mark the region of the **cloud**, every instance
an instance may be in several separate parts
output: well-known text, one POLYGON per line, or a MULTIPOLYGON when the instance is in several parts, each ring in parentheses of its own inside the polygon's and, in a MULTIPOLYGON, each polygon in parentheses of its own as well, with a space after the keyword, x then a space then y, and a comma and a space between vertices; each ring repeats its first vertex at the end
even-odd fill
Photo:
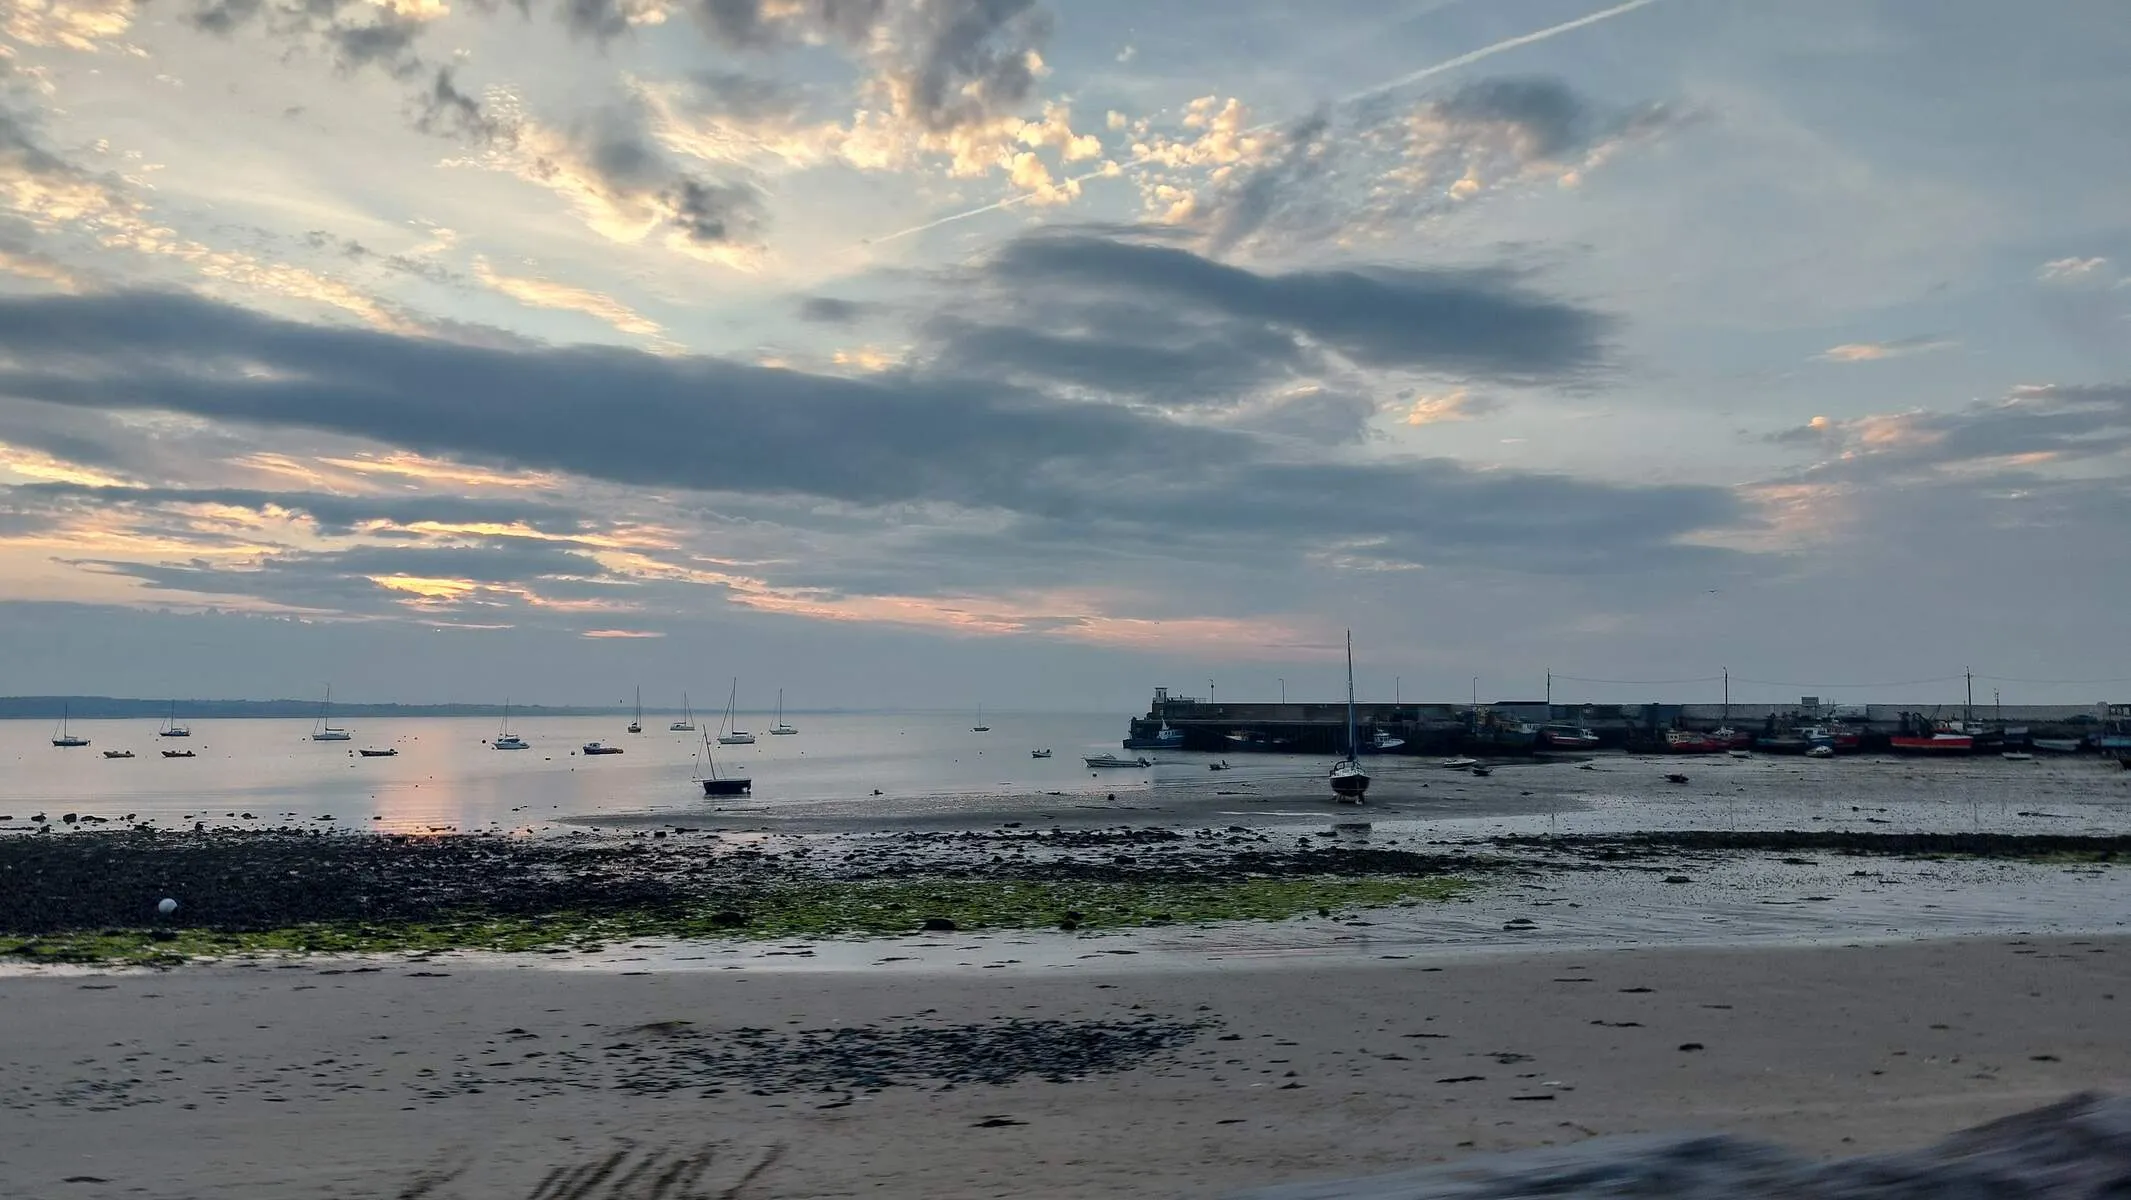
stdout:
POLYGON ((873 307, 867 303, 832 297, 816 296, 803 299, 798 308, 798 317, 808 322, 849 326, 858 323, 873 307))
POLYGON ((26 118, 0 107, 0 204, 47 238, 84 237, 103 250, 129 250, 154 259, 189 268, 206 287, 222 287, 331 306, 383 328, 413 330, 418 324, 396 307, 331 276, 241 251, 217 248, 181 236, 159 220, 123 179, 87 170, 46 148, 26 118))
POLYGON ((1604 363, 1609 318, 1538 293, 1507 271, 1368 267, 1263 273, 1223 264, 1181 248, 1068 233, 1024 237, 1008 244, 988 263, 988 274, 1030 294, 1052 289, 1082 289, 1102 302, 1128 300, 1231 320, 1271 338, 1307 338, 1362 366, 1447 371, 1505 380, 1565 379, 1595 371, 1604 363))
POLYGON ((1812 472, 1817 477, 1863 480, 1896 479, 1951 472, 2037 471, 2106 459, 2131 451, 2131 385, 2030 385, 2016 388, 2005 399, 1944 411, 1919 410, 1838 420, 1818 416, 1805 426, 1769 435, 1773 443, 1816 447, 1827 457, 1812 472))
POLYGON ((435 70, 430 87, 415 98, 414 127, 421 132, 480 145, 514 140, 517 134, 516 123, 489 110, 482 101, 458 89, 453 65, 435 70))
POLYGON ((1500 405, 1485 398, 1473 398, 1467 389, 1459 388, 1448 392, 1415 397, 1404 418, 1404 423, 1410 426, 1421 426, 1445 422, 1467 421, 1495 410, 1500 405))
POLYGON ((236 488, 199 488, 46 482, 0 489, 0 504, 15 512, 45 511, 68 505, 106 513, 115 508, 155 509, 177 507, 242 509, 257 514, 281 514, 310 518, 319 533, 331 536, 430 529, 445 532, 464 530, 522 531, 521 536, 598 541, 598 527, 578 511, 521 499, 486 499, 438 494, 358 496, 236 488))
MULTIPOLYGON (((828 503, 863 512, 920 505, 965 535, 1064 543, 1084 556, 1117 538, 1158 538, 1168 556, 1301 562, 1336 545, 1348 559, 1413 564, 1469 562, 1551 572, 1660 569, 1724 556, 1687 544, 1694 532, 1748 518, 1724 488, 1613 485, 1508 471, 1476 471, 1443 459, 1351 459, 1299 456, 1251 433, 1176 422, 1114 404, 1081 402, 985 381, 904 369, 847 379, 695 356, 656 356, 614 347, 505 349, 291 323, 181 295, 0 297, 0 390, 53 404, 101 410, 178 412, 215 423, 328 431, 480 465, 560 472, 629 486, 697 490, 781 505, 796 520, 828 503)), ((1250 313, 1295 311, 1296 300, 1249 294, 1273 285, 1212 275, 1174 293, 1250 313)), ((1367 345, 1379 317, 1339 307, 1312 317, 1313 328, 1367 345)), ((1152 286, 1145 262, 1116 277, 1152 286)), ((788 536, 766 545, 771 558, 793 554, 788 536)), ((1363 289, 1364 308, 1385 302, 1379 289, 1363 289)))
POLYGON ((664 632, 648 630, 606 629, 594 629, 583 631, 579 636, 590 639, 657 639, 667 636, 664 632))
POLYGON ((1816 357, 1822 361, 1845 363, 1876 361, 1925 353, 1957 347, 1959 343, 1952 340, 1928 337, 1913 337, 1891 341, 1847 343, 1833 346, 1816 357))
POLYGON ((136 0, 24 0, 6 5, 0 12, 0 32, 19 44, 36 47, 56 47, 91 53, 111 45, 130 30, 136 0))
POLYGON ((2066 257, 2047 262, 2038 270, 2038 276, 2042 281, 2050 283, 2082 283, 2091 281, 2107 272, 2111 261, 2104 257, 2066 257))
POLYGON ((1122 122, 1135 138, 1126 165, 1134 168, 1148 217, 1197 230, 1212 251, 1278 252, 1317 241, 1349 239, 1361 233, 1408 232, 1415 221, 1462 206, 1486 191, 1530 182, 1573 187, 1629 144, 1649 138, 1688 118, 1668 106, 1600 106, 1556 79, 1497 78, 1474 81, 1441 95, 1405 104, 1375 93, 1288 123, 1256 123, 1239 99, 1202 96, 1187 106, 1177 132, 1160 131, 1148 120, 1122 122))
POLYGON ((605 294, 547 280, 503 275, 493 270, 485 259, 477 258, 474 263, 474 277, 485 285, 524 304, 536 307, 581 312, 607 323, 620 332, 645 337, 659 337, 664 332, 661 325, 605 294))
POLYGON ((745 179, 706 180, 681 169, 654 145, 646 125, 647 111, 638 99, 601 107, 581 117, 567 130, 541 125, 507 111, 485 117, 512 130, 511 138, 488 145, 472 163, 512 174, 561 195, 592 230, 618 243, 635 244, 660 233, 665 247, 711 263, 740 267, 752 266, 761 249, 766 212, 761 191, 745 179))
POLYGON ((441 2, 392 3, 355 0, 199 0, 181 19, 201 32, 228 38, 257 23, 271 35, 331 59, 344 73, 374 67, 395 78, 411 77, 424 65, 415 45, 429 24, 449 11, 441 2))

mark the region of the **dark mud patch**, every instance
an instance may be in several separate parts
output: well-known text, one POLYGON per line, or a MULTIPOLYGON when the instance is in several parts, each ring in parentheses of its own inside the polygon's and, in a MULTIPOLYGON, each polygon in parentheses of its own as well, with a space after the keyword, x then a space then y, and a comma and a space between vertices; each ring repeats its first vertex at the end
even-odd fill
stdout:
POLYGON ((799 1091, 870 1092, 889 1088, 1008 1084, 1027 1077, 1058 1083, 1131 1069, 1189 1044, 1207 1027, 1204 1023, 1166 1020, 1149 1015, 1132 1020, 1013 1020, 957 1025, 877 1025, 791 1031, 751 1028, 732 1030, 669 1029, 651 1036, 633 1035, 607 1048, 632 1063, 613 1083, 618 1089, 651 1094, 691 1091, 712 1093, 734 1087, 765 1096, 799 1091))
POLYGON ((1496 837, 1490 843, 1505 849, 1554 852, 1603 861, 1625 861, 1690 853, 1754 852, 1795 854, 1809 851, 1853 856, 1956 857, 2035 861, 2131 861, 2131 836, 2034 835, 1983 833, 1881 833, 1826 830, 1794 831, 1695 831, 1691 830, 1558 836, 1520 835, 1496 837))

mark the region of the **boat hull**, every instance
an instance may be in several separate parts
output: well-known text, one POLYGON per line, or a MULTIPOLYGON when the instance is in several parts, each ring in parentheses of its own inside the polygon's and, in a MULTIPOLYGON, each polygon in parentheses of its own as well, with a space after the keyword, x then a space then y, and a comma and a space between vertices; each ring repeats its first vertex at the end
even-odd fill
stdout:
POLYGON ((364 749, 357 752, 360 757, 373 758, 396 757, 398 752, 393 749, 376 750, 364 749))
POLYGON ((749 745, 757 743, 755 737, 751 734, 741 734, 724 735, 717 738, 717 742, 722 745, 749 745))
POLYGON ((2031 741, 2032 749, 2056 753, 2075 753, 2081 749, 2082 739, 2036 738, 2031 741))
POLYGON ((1974 751, 1974 738, 1964 735, 1910 736, 1898 735, 1890 738, 1890 748, 1897 753, 1948 755, 1964 755, 1974 751))
POLYGON ((732 779, 704 779, 699 781, 706 795, 713 796, 751 794, 751 778, 734 778, 732 779))
POLYGON ((1108 755, 1084 757, 1084 763, 1091 768, 1142 768, 1152 766, 1151 762, 1145 758, 1123 759, 1108 755))
POLYGON ((1339 798, 1359 800, 1365 796, 1371 781, 1369 775, 1351 760, 1334 766, 1329 775, 1330 787, 1339 798))

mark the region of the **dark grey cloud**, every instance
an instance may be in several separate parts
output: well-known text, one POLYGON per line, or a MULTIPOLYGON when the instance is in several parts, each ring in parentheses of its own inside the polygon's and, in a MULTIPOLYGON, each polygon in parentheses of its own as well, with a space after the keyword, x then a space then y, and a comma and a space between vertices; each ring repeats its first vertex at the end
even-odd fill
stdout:
POLYGON ((739 72, 706 70, 693 73, 688 78, 693 87, 693 101, 697 111, 705 115, 724 118, 746 125, 793 121, 800 116, 807 103, 807 95, 803 89, 781 81, 739 72))
POLYGON ((414 98, 415 112, 412 124, 421 132, 480 145, 511 142, 518 132, 515 123, 500 118, 488 111, 479 99, 458 89, 454 66, 436 68, 429 87, 414 98))
POLYGON ((1251 433, 1179 423, 1110 403, 1077 402, 989 381, 905 370, 853 380, 703 357, 657 356, 614 347, 500 349, 283 321, 187 296, 136 294, 0 299, 0 393, 98 410, 171 410, 223 422, 329 431, 472 461, 567 472, 623 484, 874 507, 934 503, 984 511, 1088 545, 1113 537, 1150 538, 1214 557, 1299 558, 1342 538, 1370 545, 1370 555, 1401 563, 1487 562, 1525 571, 1635 570, 1722 556, 1680 546, 1685 533, 1748 519, 1731 492, 1715 488, 1612 485, 1507 471, 1475 471, 1446 460, 1353 461, 1291 453, 1251 433))
POLYGON ((1496 78, 1472 82, 1427 106, 1432 113, 1456 124, 1505 126, 1518 132, 1525 141, 1524 150, 1535 158, 1552 158, 1590 145, 1600 121, 1590 104, 1560 80, 1548 78, 1496 78))
POLYGON ((408 77, 420 71, 422 62, 416 46, 427 22, 360 0, 197 0, 180 19, 201 32, 228 37, 255 24, 301 48, 321 52, 343 70, 352 72, 374 67, 396 77, 408 77))
POLYGON ((1432 370, 1506 381, 1559 380, 1588 374, 1603 365, 1611 319, 1585 308, 1541 294, 1509 271, 1375 267, 1262 273, 1214 261, 1185 249, 1077 234, 1027 236, 1008 244, 984 268, 988 276, 1022 294, 1039 296, 1071 288, 1096 306, 1120 304, 1170 311, 1172 321, 1188 317, 1227 324, 1226 334, 1270 355, 1281 341, 1326 347, 1362 366, 1432 370))
POLYGON ((697 0, 693 11, 705 30, 716 40, 735 48, 764 49, 788 46, 810 35, 835 38, 848 44, 860 44, 869 37, 887 12, 886 0, 805 0, 798 4, 768 4, 763 0, 697 0))
POLYGON ((801 301, 797 312, 801 319, 811 322, 826 324, 849 325, 855 324, 869 312, 872 306, 863 302, 831 297, 807 297, 801 301))

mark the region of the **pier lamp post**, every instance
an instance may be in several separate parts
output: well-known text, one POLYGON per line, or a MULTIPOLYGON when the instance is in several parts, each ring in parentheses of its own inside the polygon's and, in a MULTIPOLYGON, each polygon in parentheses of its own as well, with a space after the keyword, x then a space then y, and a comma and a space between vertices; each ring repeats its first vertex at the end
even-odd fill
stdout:
POLYGON ((1277 680, 1279 686, 1280 702, 1284 706, 1286 702, 1285 695, 1284 677, 1277 680))
POLYGON ((1472 706, 1477 708, 1477 686, 1480 678, 1476 676, 1472 678, 1472 706))

